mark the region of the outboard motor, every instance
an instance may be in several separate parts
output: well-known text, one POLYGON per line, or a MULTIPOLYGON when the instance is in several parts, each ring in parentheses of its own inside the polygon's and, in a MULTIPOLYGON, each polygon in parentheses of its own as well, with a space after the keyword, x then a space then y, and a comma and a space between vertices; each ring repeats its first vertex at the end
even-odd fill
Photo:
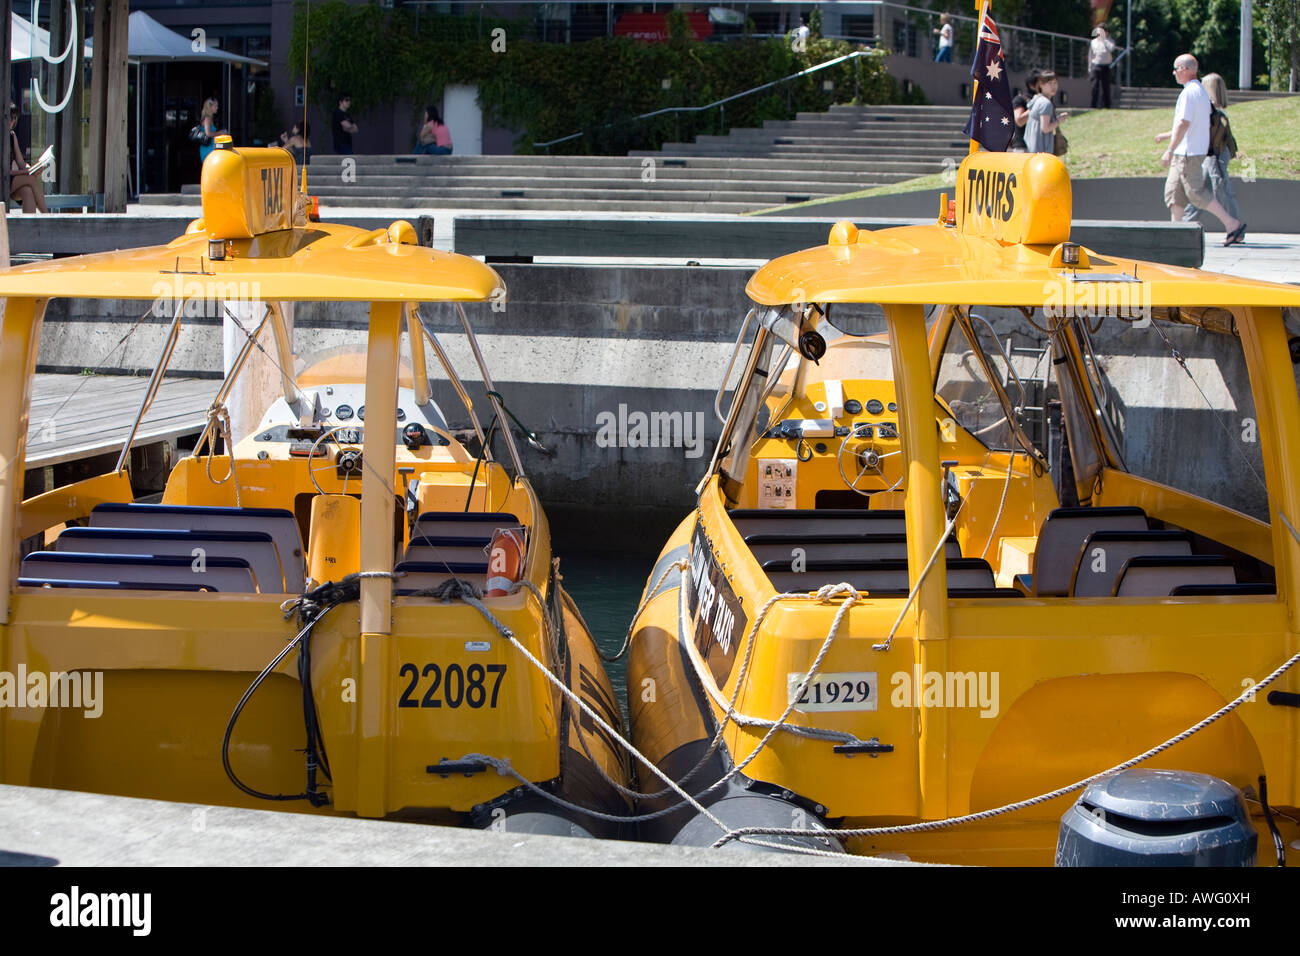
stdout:
POLYGON ((1055 860, 1057 867, 1112 866, 1180 867, 1185 866, 1248 867, 1256 864, 1257 838, 1240 791, 1220 778, 1198 773, 1166 770, 1132 769, 1094 781, 1062 817, 1055 860))

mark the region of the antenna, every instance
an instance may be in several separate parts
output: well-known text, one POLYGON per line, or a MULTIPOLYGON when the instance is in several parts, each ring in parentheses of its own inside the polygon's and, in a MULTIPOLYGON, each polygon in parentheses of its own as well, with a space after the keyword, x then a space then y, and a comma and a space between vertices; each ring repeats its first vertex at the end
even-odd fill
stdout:
POLYGON ((306 28, 304 54, 303 116, 302 124, 303 152, 303 161, 301 171, 301 192, 307 195, 307 170, 309 142, 307 131, 307 114, 309 98, 308 88, 310 52, 310 0, 306 2, 306 28))

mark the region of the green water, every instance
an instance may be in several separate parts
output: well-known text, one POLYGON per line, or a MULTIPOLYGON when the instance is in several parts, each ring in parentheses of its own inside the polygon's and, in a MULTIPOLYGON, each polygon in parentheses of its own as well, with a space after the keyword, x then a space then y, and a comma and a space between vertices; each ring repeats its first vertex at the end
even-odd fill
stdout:
MULTIPOLYGON (((570 549, 557 549, 564 587, 573 598, 592 632, 598 647, 606 654, 613 654, 621 647, 644 587, 658 555, 659 542, 655 544, 656 551, 636 552, 585 551, 570 549)), ((626 716, 626 657, 605 665, 626 716)))

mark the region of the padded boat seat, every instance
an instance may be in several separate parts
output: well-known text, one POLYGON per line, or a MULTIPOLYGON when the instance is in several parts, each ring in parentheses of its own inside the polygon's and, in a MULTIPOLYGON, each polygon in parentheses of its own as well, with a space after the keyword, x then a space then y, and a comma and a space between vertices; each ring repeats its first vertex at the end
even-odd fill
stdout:
MULTIPOLYGON (((871 592, 902 590, 905 594, 909 587, 907 559, 873 561, 809 561, 806 570, 802 572, 791 571, 787 560, 765 562, 762 567, 778 592, 792 591, 796 592, 815 591, 824 585, 847 582, 858 589, 871 592)), ((947 561, 948 589, 995 589, 995 583, 990 565, 985 560, 964 558, 947 561)))
POLYGON ((1261 595, 1276 596, 1276 588, 1274 584, 1256 583, 1214 584, 1186 584, 1177 586, 1170 592, 1170 596, 1250 596, 1261 595))
POLYGON ((19 577, 18 586, 29 587, 108 589, 200 592, 217 590, 198 584, 167 584, 159 582, 105 581, 96 581, 61 579, 51 579, 19 577))
POLYGON ((82 527, 69 527, 61 533, 55 543, 55 551, 66 552, 155 556, 172 555, 193 559, 195 549, 202 549, 205 558, 220 557, 245 558, 252 569, 259 591, 284 594, 284 574, 277 547, 268 532, 185 531, 166 529, 137 529, 82 527))
POLYGON ((1145 531, 1149 529, 1145 513, 1138 507, 1094 507, 1090 508, 1058 508, 1050 512, 1039 531, 1034 556, 1031 584, 1033 596, 1066 596, 1069 592, 1075 567, 1084 543, 1090 534, 1103 530, 1126 531, 1145 531))
POLYGON ((466 537, 490 539, 498 528, 520 527, 523 523, 515 515, 506 513, 458 512, 426 512, 419 515, 411 532, 411 545, 422 544, 422 538, 439 539, 454 537, 466 537))
POLYGON ((828 509, 737 509, 728 514, 742 537, 757 533, 842 534, 865 533, 906 533, 904 512, 900 510, 828 509))
MULTIPOLYGON (((907 537, 902 533, 864 534, 839 533, 832 534, 767 533, 746 535, 745 542, 760 563, 774 560, 785 561, 788 566, 794 559, 793 549, 803 548, 805 560, 858 560, 907 559, 907 537)), ((960 547, 955 536, 950 536, 945 545, 945 555, 950 560, 961 558, 960 547)))
POLYGON ((438 537, 422 536, 407 547, 403 561, 421 563, 440 563, 444 561, 460 563, 478 563, 486 560, 491 541, 491 537, 438 537))
POLYGON ((1096 531, 1086 538, 1078 557, 1069 593, 1075 597, 1099 597, 1112 595, 1121 571, 1128 559, 1139 556, 1186 556, 1192 554, 1191 538, 1186 532, 1168 531, 1096 531))
POLYGON ((1222 556, 1134 556, 1125 564, 1115 585, 1114 597, 1159 597, 1170 596, 1174 589, 1188 585, 1210 585, 1219 586, 1236 584, 1235 572, 1230 561, 1222 556))
POLYGON ((275 544, 283 570, 286 593, 300 593, 304 590, 306 575, 305 551, 298 522, 293 513, 285 509, 212 507, 156 504, 129 504, 105 503, 95 507, 90 516, 89 526, 103 528, 164 529, 198 531, 256 531, 270 534, 275 544))
MULTIPOLYGON (((947 595, 951 598, 1022 598, 1026 596, 1014 588, 950 588, 947 595)), ((888 597, 905 598, 910 590, 905 589, 879 589, 871 592, 871 597, 888 597)))
POLYGON ((127 587, 123 582, 147 582, 143 589, 151 589, 152 584, 177 584, 222 592, 253 593, 257 590, 255 577, 248 561, 240 558, 207 557, 202 571, 194 569, 194 559, 188 556, 148 556, 128 554, 102 554, 67 552, 37 552, 22 558, 20 577, 48 581, 98 581, 107 586, 127 587))
POLYGON ((395 566, 394 571, 403 575, 394 582, 394 593, 400 595, 409 595, 415 592, 437 586, 457 576, 480 589, 484 587, 487 571, 487 564, 485 560, 477 563, 463 562, 426 562, 404 561, 395 566))

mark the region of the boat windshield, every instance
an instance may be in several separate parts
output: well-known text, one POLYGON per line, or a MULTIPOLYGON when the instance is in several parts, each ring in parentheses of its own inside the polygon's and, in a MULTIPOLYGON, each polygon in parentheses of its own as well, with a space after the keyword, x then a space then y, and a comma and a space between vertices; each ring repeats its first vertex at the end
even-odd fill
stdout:
POLYGON ((1256 408, 1241 342, 1237 335, 1216 333, 1197 326, 1154 318, 1139 323, 1107 318, 1089 333, 1096 372, 1089 368, 1090 384, 1103 417, 1111 424, 1128 472, 1202 497, 1265 521, 1269 513, 1256 408))
POLYGON ((967 312, 957 311, 940 360, 934 391, 959 425, 992 450, 1020 450, 1021 444, 1007 414, 1008 406, 1029 441, 1041 449, 1045 443, 1045 397, 1050 361, 1044 344, 1013 333, 1007 328, 1009 310, 990 309, 967 312))

